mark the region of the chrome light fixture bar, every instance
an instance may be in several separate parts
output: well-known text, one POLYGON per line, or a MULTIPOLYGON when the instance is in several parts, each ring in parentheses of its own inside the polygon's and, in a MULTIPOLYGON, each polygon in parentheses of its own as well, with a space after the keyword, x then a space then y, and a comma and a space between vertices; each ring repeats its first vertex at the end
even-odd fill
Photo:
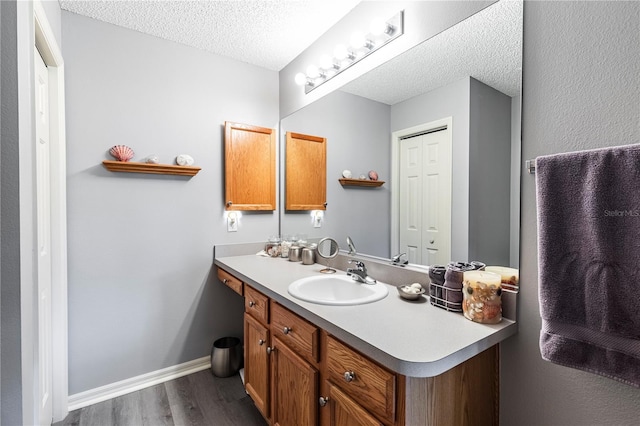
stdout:
POLYGON ((400 11, 387 21, 376 19, 372 21, 368 33, 356 32, 352 34, 349 47, 342 44, 336 46, 332 55, 323 55, 320 59, 318 65, 311 64, 307 68, 305 73, 298 73, 295 77, 296 84, 305 86, 305 95, 324 83, 397 38, 404 33, 404 11, 400 11))

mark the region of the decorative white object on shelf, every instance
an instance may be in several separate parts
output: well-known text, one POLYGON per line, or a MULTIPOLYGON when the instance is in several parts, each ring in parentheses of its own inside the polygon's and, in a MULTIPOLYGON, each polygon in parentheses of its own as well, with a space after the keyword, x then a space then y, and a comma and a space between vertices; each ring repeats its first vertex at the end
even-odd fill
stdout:
POLYGON ((158 164, 159 162, 159 157, 156 155, 151 155, 147 157, 144 162, 148 164, 158 164))
POLYGON ((346 169, 344 171, 343 169, 342 175, 343 177, 348 179, 352 177, 352 172, 350 170, 346 169))
POLYGON ((364 180, 368 179, 367 178, 364 174, 361 174, 359 177, 359 179, 364 180))
POLYGON ((176 157, 176 164, 180 165, 181 166, 190 166, 194 164, 194 158, 189 155, 185 154, 181 154, 176 157))

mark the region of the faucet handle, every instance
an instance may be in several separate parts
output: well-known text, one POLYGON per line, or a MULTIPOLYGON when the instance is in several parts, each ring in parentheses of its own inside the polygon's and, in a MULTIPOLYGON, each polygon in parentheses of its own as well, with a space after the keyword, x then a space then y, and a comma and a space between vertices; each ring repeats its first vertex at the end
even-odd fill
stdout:
POLYGON ((353 263, 359 271, 363 271, 365 270, 365 266, 363 262, 356 260, 352 259, 348 261, 349 264, 353 263))

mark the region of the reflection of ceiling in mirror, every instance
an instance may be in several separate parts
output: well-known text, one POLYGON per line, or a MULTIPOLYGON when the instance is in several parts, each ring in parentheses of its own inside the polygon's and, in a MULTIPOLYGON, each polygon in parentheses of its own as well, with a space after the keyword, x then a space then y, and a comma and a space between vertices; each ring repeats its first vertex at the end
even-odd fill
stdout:
POLYGON ((512 97, 520 94, 522 59, 522 2, 502 0, 379 67, 343 87, 343 91, 391 105, 430 91, 466 77, 470 76, 512 97))

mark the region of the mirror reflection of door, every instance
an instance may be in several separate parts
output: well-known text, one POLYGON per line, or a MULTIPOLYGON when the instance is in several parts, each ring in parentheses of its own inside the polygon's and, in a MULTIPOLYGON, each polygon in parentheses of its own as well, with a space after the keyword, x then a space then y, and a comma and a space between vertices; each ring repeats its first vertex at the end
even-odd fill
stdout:
POLYGON ((446 126, 400 138, 400 173, 399 224, 400 252, 406 253, 410 263, 429 265, 445 265, 450 261, 451 253, 451 164, 450 129, 446 126))

